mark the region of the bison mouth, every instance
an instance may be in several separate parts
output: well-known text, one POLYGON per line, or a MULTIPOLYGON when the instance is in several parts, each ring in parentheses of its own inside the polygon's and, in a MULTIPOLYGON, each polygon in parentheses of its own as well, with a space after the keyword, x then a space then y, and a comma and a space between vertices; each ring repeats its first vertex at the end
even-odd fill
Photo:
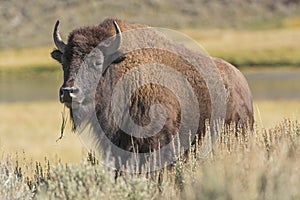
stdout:
POLYGON ((71 109, 72 107, 72 102, 62 102, 67 108, 71 109))

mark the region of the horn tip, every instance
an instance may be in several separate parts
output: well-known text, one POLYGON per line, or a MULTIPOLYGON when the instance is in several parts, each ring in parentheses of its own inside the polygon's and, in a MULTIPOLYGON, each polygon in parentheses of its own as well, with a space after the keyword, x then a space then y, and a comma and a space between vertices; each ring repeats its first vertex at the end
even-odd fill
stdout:
POLYGON ((117 34, 121 33, 121 30, 116 20, 113 21, 117 34))
POLYGON ((58 19, 55 24, 55 30, 57 28, 60 22, 58 19))
POLYGON ((117 22, 116 21, 115 19, 113 22, 113 23, 115 27, 119 32, 120 30, 120 28, 117 22))

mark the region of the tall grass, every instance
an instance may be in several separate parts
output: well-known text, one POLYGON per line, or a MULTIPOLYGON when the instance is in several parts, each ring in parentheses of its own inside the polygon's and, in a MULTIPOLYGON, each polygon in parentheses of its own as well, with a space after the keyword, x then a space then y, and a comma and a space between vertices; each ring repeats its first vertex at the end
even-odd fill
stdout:
POLYGON ((46 159, 44 163, 38 163, 29 162, 20 157, 2 156, 0 167, 1 173, 0 180, 1 184, 0 195, 3 199, 33 196, 37 199, 139 199, 300 199, 300 188, 299 160, 300 152, 300 123, 286 119, 270 129, 262 129, 256 128, 253 133, 248 132, 244 135, 235 136, 236 131, 232 128, 230 132, 223 132, 210 155, 204 158, 200 158, 198 148, 191 152, 188 160, 178 159, 173 168, 150 176, 146 173, 136 174, 124 174, 115 181, 114 176, 114 171, 105 167, 90 159, 84 159, 80 164, 64 164, 58 161, 50 161, 46 159), (157 181, 159 173, 163 181, 157 181))
MULTIPOLYGON (((0 141, 1 151, 8 153, 21 152, 25 151, 28 158, 39 161, 43 160, 45 156, 52 160, 59 156, 63 162, 79 163, 82 157, 85 152, 82 145, 76 135, 71 132, 70 124, 68 122, 62 139, 56 142, 56 141, 60 136, 61 115, 64 107, 57 101, 36 102, 32 102, 1 103, 0 108, 1 112, 0 117, 0 141)), ((256 123, 259 128, 265 128, 267 129, 275 126, 284 118, 290 117, 293 120, 300 119, 300 102, 296 100, 282 101, 259 100, 254 102, 254 107, 256 123)))

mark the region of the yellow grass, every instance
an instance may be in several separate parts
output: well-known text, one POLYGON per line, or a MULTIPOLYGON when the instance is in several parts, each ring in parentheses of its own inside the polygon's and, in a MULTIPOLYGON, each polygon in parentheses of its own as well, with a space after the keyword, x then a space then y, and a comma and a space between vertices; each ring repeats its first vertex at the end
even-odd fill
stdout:
POLYGON ((24 67, 43 66, 49 66, 57 64, 51 57, 50 55, 51 51, 54 47, 50 46, 45 46, 47 47, 38 47, 27 49, 18 49, 0 50, 0 68, 13 68, 24 67))
POLYGON ((27 156, 35 160, 43 160, 45 156, 54 159, 56 155, 64 161, 67 162, 78 162, 82 157, 83 148, 76 135, 70 131, 70 126, 66 128, 64 137, 60 141, 56 142, 56 139, 60 136, 61 114, 63 106, 57 102, 33 102, 29 103, 18 103, 0 104, 1 115, 0 116, 0 142, 1 150, 12 155, 15 152, 21 152, 25 151, 27 156))
POLYGON ((193 38, 207 50, 211 55, 224 58, 234 62, 240 65, 255 64, 267 65, 280 64, 299 64, 300 59, 299 55, 300 51, 299 44, 300 46, 300 31, 299 27, 294 29, 285 29, 263 30, 222 30, 218 29, 214 30, 197 30, 193 29, 187 30, 183 30, 183 32, 193 38))
MULTIPOLYGON (((27 156, 35 160, 43 160, 45 156, 51 159, 55 158, 56 155, 65 162, 79 162, 86 153, 76 134, 72 133, 70 126, 66 126, 64 138, 56 143, 56 139, 60 136, 61 114, 63 107, 59 102, 54 101, 52 102, 41 102, 19 103, 10 103, 0 104, 1 115, 0 116, 0 144, 1 148, 4 152, 12 154, 15 152, 20 152, 25 151, 27 156)), ((280 122, 285 118, 300 119, 300 101, 255 101, 254 106, 256 123, 258 127, 271 128, 280 122)))
POLYGON ((287 118, 293 120, 300 120, 300 100, 280 100, 276 101, 266 100, 262 100, 260 101, 255 101, 254 104, 255 117, 256 123, 258 127, 265 128, 271 128, 283 121, 283 119, 287 118))

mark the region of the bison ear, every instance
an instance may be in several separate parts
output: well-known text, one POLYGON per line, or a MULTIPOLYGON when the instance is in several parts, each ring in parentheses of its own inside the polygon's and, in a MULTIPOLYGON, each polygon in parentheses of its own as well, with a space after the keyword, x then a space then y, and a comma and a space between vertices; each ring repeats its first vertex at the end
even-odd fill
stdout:
POLYGON ((60 63, 62 64, 62 58, 61 60, 62 54, 62 52, 56 49, 57 50, 53 50, 51 53, 51 57, 56 60, 60 63))

